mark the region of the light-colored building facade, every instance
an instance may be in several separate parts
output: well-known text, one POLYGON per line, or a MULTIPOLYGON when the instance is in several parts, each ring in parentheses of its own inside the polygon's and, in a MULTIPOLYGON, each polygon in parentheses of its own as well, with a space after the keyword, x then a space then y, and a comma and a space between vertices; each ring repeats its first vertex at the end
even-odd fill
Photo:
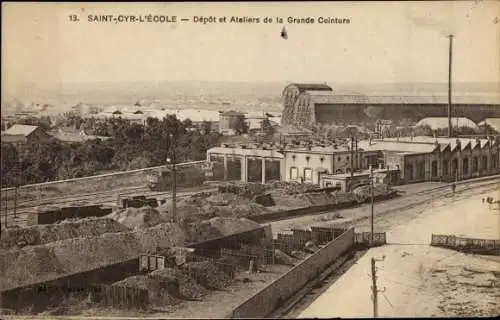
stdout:
MULTIPOLYGON (((227 172, 229 169, 229 160, 235 160, 239 161, 241 170, 241 180, 247 182, 248 180, 248 169, 250 160, 255 160, 262 161, 262 166, 268 166, 270 162, 279 162, 279 177, 280 181, 299 182, 314 184, 320 184, 322 174, 338 174, 349 173, 353 170, 360 170, 369 168, 369 163, 365 161, 365 152, 360 149, 353 151, 348 147, 344 146, 314 146, 294 145, 260 146, 243 145, 241 146, 226 146, 213 148, 207 151, 207 160, 212 161, 218 157, 224 165, 225 177, 228 176, 227 172)), ((261 181, 266 182, 266 168, 262 167, 262 177, 261 181)), ((376 156, 376 152, 369 151, 368 154, 376 156)))
POLYGON ((228 160, 240 162, 241 180, 248 183, 249 160, 256 160, 262 163, 262 175, 259 181, 266 182, 269 174, 266 174, 270 162, 279 163, 279 177, 281 181, 306 183, 324 185, 323 179, 335 179, 344 175, 358 175, 372 167, 375 172, 379 172, 382 180, 386 179, 390 171, 390 184, 401 184, 428 181, 446 181, 461 180, 500 173, 500 160, 499 143, 493 139, 456 139, 424 137, 364 140, 359 142, 357 150, 352 151, 350 146, 320 146, 294 145, 256 146, 247 145, 218 147, 208 150, 207 159, 212 162, 215 156, 223 159, 225 175, 227 178, 228 160))
POLYGON ((219 132, 224 135, 231 135, 235 134, 235 126, 234 124, 238 121, 245 121, 245 114, 241 112, 233 111, 227 111, 223 112, 219 112, 219 132))

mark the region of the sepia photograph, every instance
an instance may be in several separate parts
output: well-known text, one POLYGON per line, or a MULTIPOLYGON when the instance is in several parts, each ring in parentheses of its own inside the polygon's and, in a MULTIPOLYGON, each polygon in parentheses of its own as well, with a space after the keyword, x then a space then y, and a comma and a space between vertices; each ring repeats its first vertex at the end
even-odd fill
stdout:
POLYGON ((1 66, 0 319, 73 319, 362 318, 492 317, 500 315, 500 0, 464 1, 70 2, 2 2, 1 66))

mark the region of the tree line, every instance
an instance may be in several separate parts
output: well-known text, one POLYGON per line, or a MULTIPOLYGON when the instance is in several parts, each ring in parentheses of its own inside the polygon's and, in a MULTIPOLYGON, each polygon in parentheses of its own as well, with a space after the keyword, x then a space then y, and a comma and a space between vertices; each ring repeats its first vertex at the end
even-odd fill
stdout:
POLYGON ((195 128, 192 122, 188 119, 181 121, 172 114, 162 120, 151 118, 147 119, 146 125, 132 124, 122 119, 81 121, 77 119, 68 119, 78 127, 82 128, 89 134, 109 137, 109 139, 95 139, 72 143, 60 141, 55 139, 48 143, 38 144, 33 143, 20 145, 1 143, 1 183, 2 187, 36 183, 94 175, 104 171, 129 170, 162 165, 166 164, 167 158, 173 159, 177 162, 196 161, 206 159, 206 150, 217 145, 219 134, 213 131, 210 122, 203 122, 199 128, 195 128))

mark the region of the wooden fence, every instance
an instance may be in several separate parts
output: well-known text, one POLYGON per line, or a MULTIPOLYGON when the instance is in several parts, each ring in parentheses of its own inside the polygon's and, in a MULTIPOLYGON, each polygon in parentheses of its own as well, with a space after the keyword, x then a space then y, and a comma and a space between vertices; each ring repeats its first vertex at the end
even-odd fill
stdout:
MULTIPOLYGON (((370 242, 371 238, 371 232, 364 232, 362 233, 356 233, 355 236, 355 243, 358 244, 366 244, 370 242)), ((385 232, 383 233, 374 233, 373 242, 374 240, 374 245, 383 245, 387 244, 386 234, 385 232)))
POLYGON ((471 238, 459 237, 452 235, 440 235, 432 234, 431 242, 431 246, 441 247, 463 251, 476 253, 489 254, 500 255, 500 240, 471 238))
POLYGON ((102 294, 102 301, 104 305, 113 307, 119 309, 147 309, 149 301, 148 298, 148 290, 144 289, 121 286, 102 286, 103 289, 102 294))

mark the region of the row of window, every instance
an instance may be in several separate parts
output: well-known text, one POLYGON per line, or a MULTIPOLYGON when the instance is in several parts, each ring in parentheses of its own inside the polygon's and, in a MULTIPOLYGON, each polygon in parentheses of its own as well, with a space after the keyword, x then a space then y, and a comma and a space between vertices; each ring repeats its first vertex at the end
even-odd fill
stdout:
MULTIPOLYGON (((471 173, 475 173, 480 170, 482 171, 487 170, 488 166, 488 156, 481 156, 481 164, 479 161, 479 157, 472 157, 472 168, 471 173)), ((451 171, 448 160, 443 160, 442 165, 442 175, 447 176, 451 173, 458 171, 458 159, 453 159, 451 162, 451 171)), ((438 161, 431 161, 431 177, 438 177, 438 161)), ((464 158, 462 164, 462 174, 469 175, 469 158, 464 158)), ((417 166, 417 177, 423 178, 425 168, 424 163, 419 163, 417 166)), ((413 180, 413 165, 408 165, 409 172, 409 176, 410 180, 413 180)), ((497 165, 496 157, 494 157, 492 164, 493 169, 496 169, 497 165)))
MULTIPOLYGON (((304 168, 303 171, 304 182, 305 181, 313 182, 312 170, 311 168, 304 168)), ((298 168, 296 167, 291 167, 290 170, 290 180, 295 181, 293 180, 298 180, 299 176, 298 175, 298 168)))
MULTIPOLYGON (((306 161, 309 161, 311 158, 311 156, 307 155, 305 157, 306 161)), ((322 162, 326 159, 323 156, 318 159, 322 162)), ((292 158, 294 161, 297 157, 298 156, 294 154, 293 156, 292 154, 292 158)), ((342 157, 340 156, 338 156, 337 159, 337 161, 342 161, 342 157)), ((347 161, 349 161, 350 157, 348 156, 346 156, 345 159, 347 161)))

